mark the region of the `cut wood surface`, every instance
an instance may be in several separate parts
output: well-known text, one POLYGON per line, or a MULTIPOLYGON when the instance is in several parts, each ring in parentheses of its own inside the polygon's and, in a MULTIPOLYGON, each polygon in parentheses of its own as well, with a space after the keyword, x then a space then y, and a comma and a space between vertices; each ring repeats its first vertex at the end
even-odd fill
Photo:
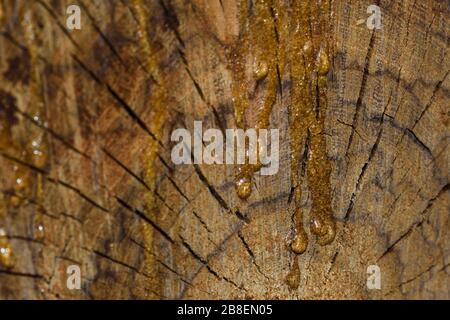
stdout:
MULTIPOLYGON (((450 299, 450 243, 448 146, 449 142, 450 62, 448 55, 450 11, 447 1, 429 0, 354 1, 162 0, 110 1, 0 0, 0 250, 0 299, 294 299, 450 299), (244 114, 248 127, 254 127, 270 94, 272 61, 267 79, 238 81, 236 72, 251 73, 257 50, 240 51, 245 31, 249 37, 273 40, 266 48, 284 56, 283 68, 278 62, 268 128, 280 129, 280 168, 277 175, 253 175, 252 192, 246 201, 237 196, 235 184, 238 165, 174 165, 171 159, 171 133, 179 127, 193 131, 194 120, 203 121, 204 128, 237 128, 236 91, 250 98, 244 114), (317 6, 318 17, 310 19, 313 43, 326 41, 330 63, 326 84, 322 137, 326 143, 326 161, 331 165, 329 206, 337 224, 334 242, 321 246, 309 229, 309 217, 318 195, 308 174, 308 139, 303 137, 295 148, 292 107, 296 102, 298 52, 288 49, 299 29, 297 9, 317 6), (309 242, 304 254, 295 254, 289 247, 298 226, 296 209, 301 209, 309 242), (81 7, 81 30, 66 29, 66 8, 73 3, 81 7), (80 266, 82 290, 67 289, 67 266, 80 266), (370 30, 365 23, 371 3, 380 6, 382 28, 370 30), (369 290, 366 285, 369 265, 378 265, 381 272, 381 290, 369 290), (260 9, 268 13, 261 25, 251 23, 260 9), (292 170, 293 150, 300 151, 300 168, 292 170), (294 189, 302 190, 300 199, 293 200, 294 189), (263 34, 267 25, 275 27, 272 34, 263 34)), ((264 46, 264 41, 255 40, 256 46, 264 46)))

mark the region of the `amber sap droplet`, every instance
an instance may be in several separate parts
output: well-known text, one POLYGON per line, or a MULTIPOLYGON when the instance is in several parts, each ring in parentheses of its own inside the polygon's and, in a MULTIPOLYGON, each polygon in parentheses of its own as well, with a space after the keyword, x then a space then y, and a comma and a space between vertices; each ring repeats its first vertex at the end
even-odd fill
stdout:
POLYGON ((318 56, 318 63, 317 70, 318 74, 323 76, 327 74, 329 70, 329 61, 328 56, 324 50, 323 49, 320 49, 318 56))
POLYGON ((41 136, 40 138, 32 140, 31 143, 31 152, 32 160, 34 165, 40 168, 45 166, 47 159, 47 148, 46 144, 43 140, 41 136))
POLYGON ((18 169, 20 168, 15 167, 14 170, 16 171, 14 184, 13 186, 14 192, 18 195, 12 195, 9 200, 10 205, 14 207, 18 207, 22 204, 23 200, 22 196, 21 195, 25 194, 28 190, 29 188, 28 177, 23 170, 18 169))
POLYGON ((39 212, 35 217, 33 222, 34 228, 34 238, 37 240, 43 240, 45 237, 45 229, 44 225, 43 216, 41 212, 39 212))
POLYGON ((23 201, 23 197, 29 193, 30 189, 29 174, 21 167, 16 165, 13 167, 14 175, 14 181, 13 188, 15 195, 10 196, 9 203, 14 207, 18 207, 23 201))
POLYGON ((0 229, 0 265, 1 265, 9 269, 13 267, 14 263, 14 257, 11 246, 10 245, 5 233, 3 229, 0 229))
POLYGON ((334 220, 327 218, 324 219, 320 217, 316 217, 311 220, 310 228, 312 233, 318 237, 318 243, 321 245, 325 245, 330 244, 334 240, 336 232, 336 228, 334 220))
POLYGON ((311 56, 312 54, 313 49, 312 46, 312 42, 310 41, 306 41, 303 47, 303 52, 305 55, 306 56, 311 56))
POLYGON ((259 63, 255 63, 254 68, 254 76, 257 81, 259 81, 265 78, 268 74, 268 70, 269 68, 267 63, 265 62, 261 62, 259 63))
POLYGON ((306 233, 303 229, 298 230, 295 237, 291 243, 291 249, 294 253, 298 254, 302 254, 306 249, 308 245, 308 237, 306 233))
POLYGON ((26 187, 26 180, 25 176, 20 175, 16 177, 15 184, 15 188, 17 191, 21 191, 25 189, 26 187))
POLYGON ((29 187, 29 178, 26 171, 22 168, 15 165, 13 169, 15 172, 14 191, 19 192, 25 192, 29 187))
POLYGON ((236 190, 239 197, 239 198, 243 199, 247 199, 250 196, 251 192, 251 179, 247 177, 241 177, 243 178, 239 178, 236 183, 236 190))
POLYGON ((43 225, 40 224, 36 226, 35 237, 37 239, 42 240, 44 238, 45 234, 45 229, 43 225))
POLYGON ((300 281, 300 270, 298 262, 297 257, 295 257, 295 260, 290 272, 288 274, 286 278, 286 283, 291 290, 295 290, 299 287, 300 281))
POLYGON ((16 208, 19 207, 23 200, 19 197, 15 195, 12 195, 9 200, 10 205, 16 208))

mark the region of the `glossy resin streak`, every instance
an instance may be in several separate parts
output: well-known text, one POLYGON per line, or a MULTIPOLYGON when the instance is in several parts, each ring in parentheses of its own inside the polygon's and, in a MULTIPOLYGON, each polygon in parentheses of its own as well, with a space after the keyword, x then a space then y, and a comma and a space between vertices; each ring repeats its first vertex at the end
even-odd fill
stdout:
MULTIPOLYGON (((163 126, 167 118, 167 99, 168 95, 163 81, 163 77, 160 72, 160 66, 159 55, 155 53, 155 46, 149 35, 149 22, 150 16, 148 10, 148 6, 141 0, 132 0, 132 8, 137 19, 137 27, 141 53, 144 58, 143 62, 146 70, 150 75, 152 86, 150 99, 148 105, 152 114, 151 132, 154 134, 154 138, 149 138, 147 148, 143 159, 144 165, 144 176, 146 185, 151 189, 145 194, 146 210, 145 214, 151 219, 155 219, 157 215, 156 209, 157 207, 155 199, 156 181, 156 175, 155 162, 157 158, 161 143, 163 131, 163 126)), ((157 288, 159 285, 157 274, 155 257, 151 253, 153 250, 153 228, 146 222, 143 226, 143 231, 145 242, 145 273, 151 276, 151 286, 157 288)))
MULTIPOLYGON (((9 156, 29 164, 37 169, 32 171, 17 162, 6 164, 3 169, 11 170, 13 178, 7 192, 7 198, 2 197, 2 210, 6 212, 19 207, 27 200, 31 199, 41 206, 44 196, 44 178, 41 172, 47 170, 49 165, 49 144, 46 132, 39 127, 47 127, 46 110, 43 93, 42 72, 40 56, 38 45, 40 41, 37 37, 35 29, 37 19, 35 10, 30 9, 27 4, 23 4, 18 11, 18 18, 21 24, 21 30, 24 36, 27 53, 25 56, 29 61, 30 68, 27 99, 23 107, 26 113, 39 126, 26 126, 23 134, 18 131, 14 133, 13 127, 20 120, 15 116, 18 109, 16 98, 10 93, 5 91, 0 91, 0 149, 9 156)), ((8 242, 6 235, 3 230, 0 239, 0 264, 9 268, 13 266, 14 258, 12 249, 8 242)), ((45 235, 45 231, 41 209, 38 208, 33 216, 33 237, 37 240, 42 240, 45 235)), ((2 23, 1 15, 4 9, 0 9, 0 23, 2 23)))
MULTIPOLYGON (((34 27, 36 23, 31 10, 27 12, 22 20, 22 27, 25 33, 26 42, 30 56, 31 66, 30 99, 27 111, 34 121, 42 126, 47 126, 47 118, 43 92, 43 85, 41 77, 40 59, 39 55, 38 46, 39 41, 36 37, 34 27)), ((28 131, 30 137, 26 144, 25 149, 26 157, 35 168, 44 169, 48 166, 49 150, 49 146, 47 134, 40 128, 35 126, 28 131)), ((36 190, 34 190, 37 203, 42 203, 43 195, 43 177, 41 173, 38 173, 35 178, 36 180, 34 184, 36 190)))
MULTIPOLYGON (((268 129, 271 111, 276 100, 280 74, 283 70, 284 64, 285 44, 281 41, 286 39, 287 26, 282 24, 285 13, 279 1, 260 1, 254 2, 250 12, 247 1, 241 1, 239 4, 241 33, 237 42, 228 52, 228 58, 232 72, 233 81, 232 94, 237 128, 245 129, 247 125, 245 115, 250 103, 250 90, 260 85, 264 88, 264 100, 258 108, 258 118, 255 125, 256 129, 268 129), (248 65, 251 65, 251 72, 248 72, 248 65)), ((239 168, 235 183, 238 196, 243 199, 247 199, 251 195, 252 175, 260 169, 261 165, 258 160, 258 164, 245 164, 239 168)))
POLYGON ((0 229, 0 266, 7 268, 12 268, 14 265, 14 257, 12 249, 10 244, 3 229, 0 229))
MULTIPOLYGON (((304 219, 301 205, 301 186, 303 178, 307 179, 307 185, 311 193, 312 207, 309 216, 310 230, 317 238, 318 244, 325 245, 331 243, 335 237, 335 225, 331 205, 331 190, 330 183, 331 165, 327 157, 324 127, 327 105, 327 76, 330 67, 331 45, 331 27, 332 5, 331 0, 323 1, 304 0, 295 2, 288 8, 279 1, 256 1, 250 9, 247 1, 240 1, 240 34, 235 46, 229 51, 229 58, 233 80, 233 99, 236 123, 239 128, 246 128, 246 113, 250 104, 250 91, 261 83, 265 89, 265 96, 258 110, 257 128, 265 128, 269 126, 269 117, 277 96, 279 83, 285 69, 289 68, 292 84, 290 95, 291 99, 289 106, 289 130, 291 141, 291 180, 295 205, 296 236, 291 243, 291 250, 299 255, 307 249, 308 237, 304 227, 304 219), (253 70, 251 79, 249 69, 253 70)), ((237 195, 244 200, 251 194, 252 174, 261 168, 257 165, 245 165, 239 168, 236 179, 237 195)))
POLYGON ((292 184, 294 189, 294 200, 296 204, 296 215, 297 231, 296 236, 291 246, 294 252, 301 253, 306 249, 308 241, 306 233, 303 227, 303 213, 300 207, 301 193, 300 169, 303 161, 306 170, 307 182, 312 198, 312 205, 309 218, 311 233, 317 236, 319 244, 324 245, 331 243, 335 236, 335 225, 331 205, 331 190, 330 183, 331 165, 327 157, 324 125, 327 107, 327 76, 330 64, 330 37, 331 33, 329 19, 331 14, 330 9, 330 1, 302 1, 294 11, 293 21, 297 22, 290 48, 292 85, 290 118, 292 184))

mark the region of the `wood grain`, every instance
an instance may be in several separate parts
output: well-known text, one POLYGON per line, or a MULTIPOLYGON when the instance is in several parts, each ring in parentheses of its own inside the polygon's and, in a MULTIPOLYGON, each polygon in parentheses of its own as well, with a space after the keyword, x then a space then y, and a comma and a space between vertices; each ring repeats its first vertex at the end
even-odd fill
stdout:
MULTIPOLYGON (((82 30, 65 29, 66 9, 70 1, 37 0, 32 2, 0 0, 0 129, 10 131, 0 150, 0 226, 15 257, 12 268, 0 264, 0 299, 200 299, 318 299, 351 299, 448 299, 450 247, 448 141, 450 87, 448 50, 450 13, 447 1, 378 1, 382 14, 382 30, 371 30, 357 21, 368 17, 366 10, 372 1, 332 1, 329 19, 332 29, 332 64, 328 75, 327 108, 324 127, 327 155, 331 165, 331 205, 338 229, 333 243, 321 247, 308 230, 310 243, 304 255, 293 254, 288 245, 295 228, 293 203, 291 199, 291 136, 289 132, 289 108, 294 88, 290 68, 284 68, 270 118, 270 128, 280 128, 280 171, 274 176, 253 176, 253 192, 246 201, 236 195, 234 181, 237 165, 172 165, 170 133, 181 126, 193 131, 193 120, 202 120, 205 128, 236 128, 232 89, 233 69, 227 52, 236 42, 247 18, 240 15, 238 0, 141 0, 143 21, 134 1, 76 1, 82 9, 82 30), (46 163, 37 166, 27 154, 32 137, 37 135, 46 141, 46 163), (367 267, 376 263, 382 271, 382 290, 367 290, 367 267), (75 264, 81 266, 82 290, 68 290, 66 268, 75 264), (298 288, 291 291, 285 279, 298 261, 299 271, 298 288), (19 170, 29 181, 29 190, 14 188, 19 170), (27 40, 27 25, 23 18, 28 12, 35 39, 27 40), (36 101, 42 101, 43 121, 34 120, 36 101)), ((300 176, 302 192, 301 206, 307 219, 312 197, 307 180, 300 176)), ((245 115, 252 124, 264 97, 256 92, 245 115)), ((289 14, 298 3, 287 0, 278 2, 289 14)), ((291 31, 296 21, 285 20, 291 31)), ((287 66, 297 57, 286 56, 287 66)))

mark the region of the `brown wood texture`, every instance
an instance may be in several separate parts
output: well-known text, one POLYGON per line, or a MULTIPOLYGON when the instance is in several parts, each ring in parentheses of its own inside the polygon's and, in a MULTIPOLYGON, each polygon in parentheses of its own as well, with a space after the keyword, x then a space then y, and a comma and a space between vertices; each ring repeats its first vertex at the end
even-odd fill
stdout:
MULTIPOLYGON (((368 1, 331 1, 327 18, 331 28, 326 35, 332 46, 324 130, 327 156, 331 164, 331 205, 336 222, 336 238, 330 245, 320 246, 306 227, 310 239, 306 252, 298 256, 288 246, 295 228, 292 195, 290 108, 295 88, 291 66, 298 57, 290 51, 286 55, 286 67, 279 76, 269 128, 280 128, 280 170, 275 176, 254 175, 252 195, 245 201, 236 196, 234 181, 237 165, 173 165, 170 156, 172 130, 183 127, 193 131, 193 120, 202 120, 205 128, 235 128, 231 49, 236 46, 246 18, 240 9, 243 3, 251 8, 257 0, 178 0, 110 1, 0 0, 0 223, 2 248, 9 248, 13 254, 0 259, 0 298, 53 299, 57 298, 106 299, 245 299, 299 299, 330 298, 379 299, 450 298, 449 263, 450 258, 448 161, 450 80, 448 52, 450 15, 448 2, 435 0, 379 1, 383 28, 370 30, 366 27, 368 1), (73 31, 66 29, 66 8, 70 3, 81 6, 82 29, 73 31), (382 279, 382 290, 368 290, 366 283, 368 265, 379 265, 382 279), (71 265, 81 266, 82 290, 68 290, 66 268, 71 265), (299 287, 291 289, 285 279, 298 262, 298 272, 293 275, 299 287)), ((291 34, 297 25, 291 14, 302 1, 264 1, 268 9, 281 7, 288 17, 272 15, 273 25, 283 24, 291 34)), ((313 198, 306 177, 300 176, 305 225, 313 198)), ((255 90, 246 117, 253 122, 265 97, 255 90)))

